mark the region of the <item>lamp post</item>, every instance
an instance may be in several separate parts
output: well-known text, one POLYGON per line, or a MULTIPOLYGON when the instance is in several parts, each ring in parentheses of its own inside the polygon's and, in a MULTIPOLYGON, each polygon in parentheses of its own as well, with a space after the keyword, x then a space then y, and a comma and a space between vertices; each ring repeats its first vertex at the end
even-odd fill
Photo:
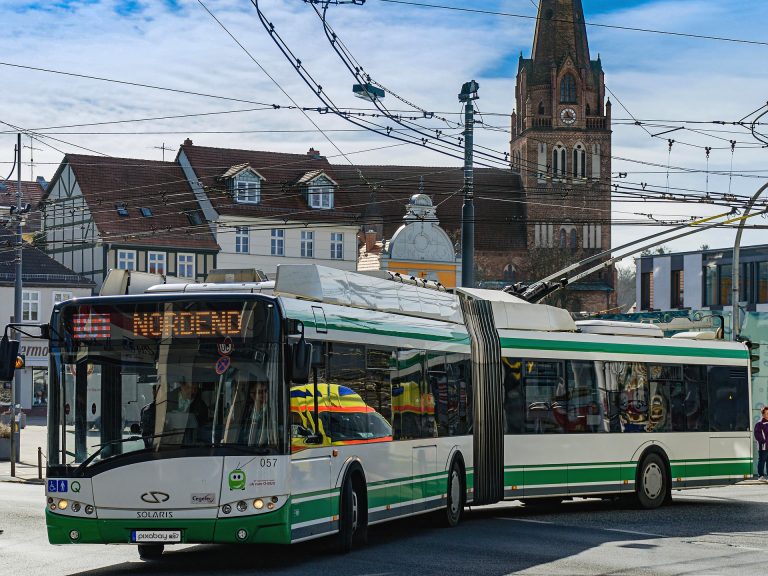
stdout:
POLYGON ((740 245, 744 224, 749 213, 759 197, 768 187, 768 182, 760 187, 750 200, 746 207, 744 214, 745 217, 741 219, 737 232, 733 251, 732 274, 732 289, 731 302, 733 310, 732 317, 732 340, 737 341, 740 335, 740 311, 738 306, 740 289, 740 264, 739 260, 740 254, 740 245))
POLYGON ((462 212, 462 234, 461 238, 462 250, 462 287, 474 288, 474 206, 473 202, 474 190, 473 163, 473 138, 474 110, 473 101, 479 98, 477 94, 480 85, 473 80, 463 84, 461 92, 458 96, 459 101, 465 104, 464 157, 464 202, 462 212))

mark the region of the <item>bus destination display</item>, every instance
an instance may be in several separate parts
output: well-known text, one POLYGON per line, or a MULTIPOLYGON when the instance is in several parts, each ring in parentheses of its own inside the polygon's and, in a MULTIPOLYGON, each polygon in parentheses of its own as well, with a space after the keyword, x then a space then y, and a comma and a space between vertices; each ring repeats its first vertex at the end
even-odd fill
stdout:
POLYGON ((72 333, 75 340, 111 339, 112 335, 112 328, 120 328, 135 337, 148 338, 209 337, 237 336, 241 333, 243 316, 240 310, 201 310, 195 311, 133 312, 128 315, 119 313, 81 313, 73 315, 72 333), (130 329, 125 325, 130 323, 130 329))

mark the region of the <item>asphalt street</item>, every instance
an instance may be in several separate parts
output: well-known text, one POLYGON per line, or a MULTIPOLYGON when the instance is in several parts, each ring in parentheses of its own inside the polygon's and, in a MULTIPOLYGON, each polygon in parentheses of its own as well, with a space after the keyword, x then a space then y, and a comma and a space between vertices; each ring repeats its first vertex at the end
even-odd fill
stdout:
POLYGON ((453 529, 442 528, 433 515, 372 527, 368 546, 343 557, 335 554, 328 539, 288 547, 270 546, 190 546, 169 548, 160 562, 140 562, 134 546, 52 546, 47 543, 44 524, 43 486, 0 482, 0 563, 5 573, 20 576, 171 574, 253 574, 358 576, 387 575, 477 575, 500 576, 508 574, 545 575, 737 575, 763 572, 768 562, 768 485, 752 483, 732 487, 676 493, 673 505, 654 511, 639 511, 596 500, 569 502, 552 511, 531 510, 513 502, 469 511, 461 525, 453 529))

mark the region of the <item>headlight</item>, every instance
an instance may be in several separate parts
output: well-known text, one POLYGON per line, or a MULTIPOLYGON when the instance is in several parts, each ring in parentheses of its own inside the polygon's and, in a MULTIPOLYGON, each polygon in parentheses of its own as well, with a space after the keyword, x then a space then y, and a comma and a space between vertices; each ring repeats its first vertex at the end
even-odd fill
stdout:
POLYGON ((237 510, 241 512, 245 512, 246 511, 248 507, 245 501, 238 501, 236 507, 237 505, 237 510))
POLYGON ((85 508, 85 513, 88 515, 92 514, 94 511, 94 506, 90 505, 86 505, 85 508))
POLYGON ((68 501, 64 499, 63 499, 58 502, 58 507, 60 510, 64 510, 67 509, 68 505, 68 501))
POLYGON ((225 514, 230 514, 232 510, 232 509, 231 505, 227 504, 226 504, 222 506, 222 512, 225 514))
POLYGON ((264 507, 264 501, 261 499, 257 499, 253 501, 253 505, 255 509, 260 510, 264 507))
POLYGON ((73 512, 79 512, 81 508, 81 504, 78 502, 74 502, 71 508, 73 512))

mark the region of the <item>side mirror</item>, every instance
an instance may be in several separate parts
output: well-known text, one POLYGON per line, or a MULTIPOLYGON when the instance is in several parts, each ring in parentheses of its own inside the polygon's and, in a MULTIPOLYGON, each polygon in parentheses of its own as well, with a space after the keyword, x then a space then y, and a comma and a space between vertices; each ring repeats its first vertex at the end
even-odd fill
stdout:
POLYGON ((312 353, 313 345, 302 338, 298 341, 289 345, 289 377, 291 382, 295 384, 308 384, 312 360, 312 353))
POLYGON ((9 381, 13 379, 17 364, 18 353, 20 345, 20 342, 16 340, 10 340, 4 335, 0 341, 0 381, 9 381))

